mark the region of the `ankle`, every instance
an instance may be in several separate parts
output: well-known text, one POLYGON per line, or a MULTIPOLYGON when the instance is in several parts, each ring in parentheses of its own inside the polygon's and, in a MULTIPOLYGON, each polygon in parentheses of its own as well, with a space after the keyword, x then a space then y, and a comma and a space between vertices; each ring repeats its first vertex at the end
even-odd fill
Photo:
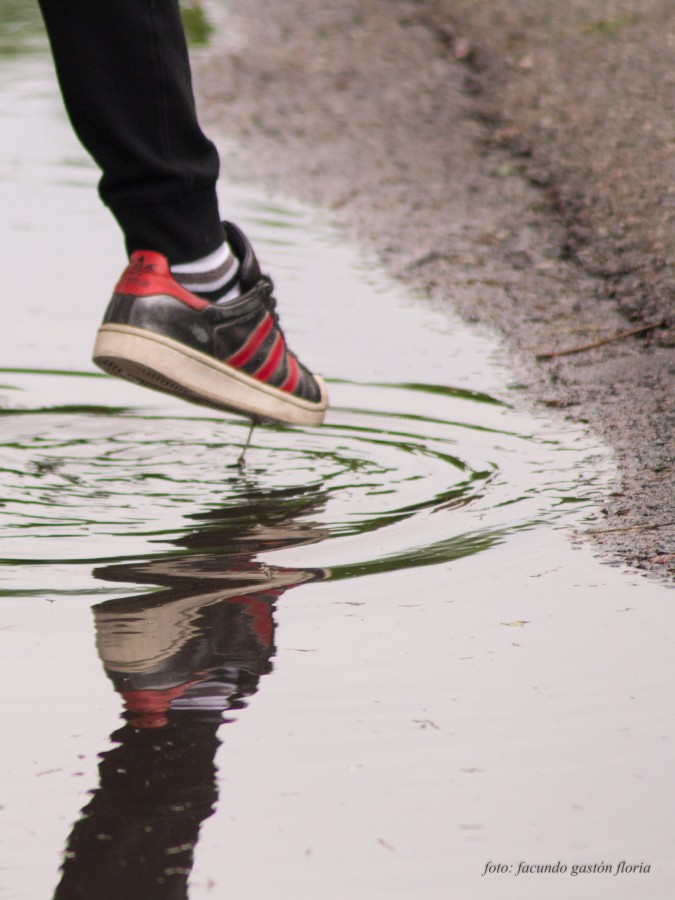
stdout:
POLYGON ((174 278, 185 288, 191 292, 212 302, 225 299, 232 299, 239 295, 239 261, 232 251, 228 243, 224 242, 219 248, 206 256, 189 262, 171 265, 171 272, 174 278))

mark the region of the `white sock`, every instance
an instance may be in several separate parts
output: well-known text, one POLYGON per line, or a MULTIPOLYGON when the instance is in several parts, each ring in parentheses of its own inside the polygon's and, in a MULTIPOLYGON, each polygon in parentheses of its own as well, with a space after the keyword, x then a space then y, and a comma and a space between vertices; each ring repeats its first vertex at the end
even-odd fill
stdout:
POLYGON ((219 248, 206 256, 190 262, 171 266, 171 272, 179 283, 189 291, 212 300, 232 299, 240 295, 238 276, 239 272, 239 262, 232 252, 226 241, 219 248))

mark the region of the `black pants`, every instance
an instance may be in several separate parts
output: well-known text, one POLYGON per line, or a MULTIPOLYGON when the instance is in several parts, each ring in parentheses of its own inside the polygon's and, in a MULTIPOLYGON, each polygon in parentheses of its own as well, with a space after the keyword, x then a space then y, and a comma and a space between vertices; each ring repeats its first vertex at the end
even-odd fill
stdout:
POLYGON ((127 250, 150 249, 164 253, 173 264, 188 261, 210 253, 224 241, 214 189, 219 167, 218 153, 197 122, 188 54, 177 0, 39 0, 50 40, 60 85, 70 119, 82 143, 104 172, 99 185, 101 199, 110 208, 124 232, 127 250))

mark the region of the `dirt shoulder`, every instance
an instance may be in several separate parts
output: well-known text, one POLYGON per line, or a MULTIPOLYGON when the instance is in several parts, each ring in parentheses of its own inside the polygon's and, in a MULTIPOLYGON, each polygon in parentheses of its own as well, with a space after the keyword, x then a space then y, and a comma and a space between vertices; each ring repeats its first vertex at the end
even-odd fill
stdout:
POLYGON ((326 0, 249 0, 244 10, 228 10, 228 20, 239 40, 216 46, 195 64, 204 120, 234 148, 222 160, 231 176, 332 210, 333 218, 380 257, 384 266, 410 290, 449 305, 468 320, 501 331, 518 360, 522 376, 509 390, 525 401, 560 409, 571 419, 589 422, 616 451, 621 478, 592 537, 607 555, 667 579, 675 572, 675 511, 675 142, 673 42, 675 10, 669 0, 633 2, 581 0, 552 7, 534 0, 470 2, 466 0, 326 0), (539 352, 579 346, 645 326, 655 326, 642 333, 569 356, 536 359, 539 352))

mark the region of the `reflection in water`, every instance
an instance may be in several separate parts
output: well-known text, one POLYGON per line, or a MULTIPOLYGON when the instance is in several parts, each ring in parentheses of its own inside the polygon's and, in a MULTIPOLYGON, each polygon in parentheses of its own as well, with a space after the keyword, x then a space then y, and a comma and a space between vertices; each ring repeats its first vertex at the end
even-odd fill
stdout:
POLYGON ((33 0, 0 0, 0 56, 4 57, 13 56, 20 53, 33 51, 37 48, 46 48, 47 44, 38 4, 33 0))
POLYGON ((180 4, 182 13, 183 22, 188 43, 193 46, 205 45, 208 44, 213 31, 213 27, 200 0, 181 0, 180 4))
MULTIPOLYGON (((322 578, 317 594, 333 598, 322 627, 325 670, 312 683, 323 704, 298 713, 318 735, 310 748, 327 790, 308 794, 288 835, 276 828, 274 850, 259 837, 288 813, 274 798, 280 778, 293 778, 309 752, 304 740, 287 744, 299 752, 280 755, 274 716, 259 718, 267 762, 283 757, 280 773, 256 770, 256 748, 240 733, 248 762, 239 794, 232 786, 210 844, 204 833, 200 860, 217 855, 207 869, 236 896, 251 895, 246 818, 253 785, 260 788, 251 820, 274 896, 317 896, 340 891, 330 876, 342 868, 371 879, 383 872, 381 842, 380 824, 396 824, 403 843, 420 848, 408 882, 390 869, 387 897, 410 896, 411 879, 438 878, 456 845, 449 829, 467 813, 467 790, 452 776, 449 746, 457 719, 469 734, 474 719, 500 723, 499 737, 483 725, 463 744, 467 761, 487 748, 518 752, 518 766, 495 759, 496 785, 530 785, 541 760, 530 748, 549 745, 519 734, 523 717, 503 714, 529 692, 492 653, 498 622, 533 618, 520 605, 530 579, 563 563, 544 554, 535 573, 521 565, 542 545, 540 523, 562 523, 565 512, 589 501, 598 479, 597 457, 587 439, 520 416, 484 393, 496 383, 483 364, 493 348, 420 307, 403 302, 314 225, 313 217, 228 190, 228 207, 263 246, 271 271, 288 276, 289 324, 330 375, 334 406, 323 430, 258 429, 243 478, 236 465, 243 438, 242 423, 170 401, 91 372, 74 370, 88 345, 90 304, 63 281, 56 306, 24 266, 5 292, 25 298, 4 324, 0 396, 0 508, 3 627, 14 618, 21 627, 4 633, 3 656, 10 677, 21 671, 21 715, 11 691, 4 705, 5 719, 14 715, 14 756, 4 767, 3 818, 11 863, 3 872, 8 896, 48 895, 63 842, 59 821, 83 804, 75 775, 59 762, 89 758, 99 747, 99 686, 82 654, 80 635, 92 624, 79 612, 93 596, 98 655, 126 711, 99 763, 100 781, 68 839, 56 900, 185 900, 200 826, 218 803, 215 756, 224 728, 272 669, 275 601, 289 588, 322 578), (326 822, 323 889, 299 892, 289 849, 313 824, 326 822), (453 561, 478 554, 483 571, 462 609, 448 605, 465 590, 453 561), (332 680, 327 649, 337 634, 351 635, 355 661, 332 680), (338 771, 359 748, 377 764, 358 772, 359 785, 350 800, 338 771), (351 617, 354 589, 365 604, 385 598, 369 631, 351 617), (59 730, 45 727, 44 670, 51 672, 49 713, 78 724, 59 730), (374 719, 366 739, 362 724, 343 712, 346 700, 374 719), (408 719, 430 721, 439 720, 411 743, 408 719), (470 665, 459 707, 447 690, 470 665), (290 888, 281 891, 275 861, 283 860, 290 888), (479 652, 467 663, 466 628, 479 652), (36 344, 46 325, 54 330, 48 347, 36 344), (37 892, 30 878, 39 871, 48 888, 37 892), (393 774, 385 792, 376 788, 387 767, 393 774), (40 813, 28 802, 42 785, 40 813), (225 835, 233 855, 219 860, 225 835), (376 661, 367 641, 378 630, 376 661), (324 294, 320 310, 315 303, 317 282, 324 294), (74 703, 73 682, 86 686, 74 703), (50 633, 51 659, 40 635, 50 633), (505 541, 511 553, 490 550, 505 541)), ((46 55, 22 52, 44 43, 34 0, 0 0, 4 133, 0 186, 7 223, 2 244, 8 258, 40 258, 42 271, 63 262, 63 208, 75 211, 67 237, 87 261, 92 297, 110 290, 105 266, 115 254, 95 199, 95 172, 70 143, 46 55), (26 195, 42 210, 39 225, 26 212, 26 195)), ((571 635, 585 613, 549 581, 548 611, 555 627, 572 607, 571 635)), ((553 702, 552 710, 530 707, 544 727, 570 710, 553 702)), ((293 713, 293 689, 277 709, 286 722, 293 713)), ((303 669, 291 684, 299 689, 307 677, 303 669)))
MULTIPOLYGON (((41 15, 36 0, 0 0, 0 22, 2 26, 0 33, 0 55, 8 56, 34 50, 38 47, 46 49, 46 39, 41 15)), ((180 0, 182 16, 188 43, 193 46, 207 45, 213 31, 213 26, 200 0, 180 0)))
POLYGON ((324 529, 296 520, 318 510, 325 500, 320 490, 298 489, 262 494, 251 489, 250 501, 192 517, 204 525, 174 542, 178 545, 210 551, 96 569, 95 575, 104 580, 156 584, 160 591, 104 602, 94 607, 98 652, 106 672, 124 701, 126 724, 110 736, 116 747, 103 754, 99 767, 100 783, 71 833, 55 898, 175 900, 185 897, 201 822, 212 814, 217 798, 215 754, 220 743, 217 733, 226 711, 243 708, 246 699, 257 691, 260 677, 270 672, 274 646, 273 603, 290 587, 325 576, 323 570, 288 569, 260 564, 253 558, 264 549, 285 547, 322 540, 324 529))
MULTIPOLYGON (((37 577, 48 563, 57 562, 70 580, 61 579, 58 589, 69 596, 82 579, 83 565, 157 556, 157 542, 183 531, 182 509, 227 496, 234 505, 223 515, 238 533, 237 519, 255 518, 258 504, 265 513, 267 495, 286 505, 297 503, 296 489, 320 486, 325 500, 319 518, 325 531, 320 553, 307 554, 308 566, 330 566, 332 580, 440 564, 488 549, 507 535, 558 514, 555 505, 588 502, 571 467, 584 463, 585 448, 526 431, 515 413, 483 395, 417 383, 378 385, 330 381, 335 403, 329 420, 320 430, 260 429, 247 455, 247 471, 257 487, 243 490, 236 462, 243 440, 241 423, 216 419, 202 412, 136 409, 115 403, 119 386, 106 379, 71 377, 65 386, 55 372, 31 373, 8 370, 1 374, 16 388, 0 399, 0 478, 0 522, 6 539, 0 565, 16 568, 16 589, 25 589, 24 567, 33 566, 37 577), (100 400, 77 408, 52 405, 55 388, 100 400), (102 403, 109 389, 110 406, 102 403)), ((210 552, 211 521, 206 515, 196 538, 184 538, 178 546, 210 552)), ((269 534, 263 548, 269 552, 278 548, 269 534)), ((264 538, 258 529, 252 535, 257 542, 264 538)), ((282 546, 291 546, 287 532, 282 546)))
POLYGON ((216 800, 214 756, 219 743, 216 734, 219 723, 218 713, 211 712, 200 714, 177 714, 161 732, 138 729, 129 723, 114 733, 111 739, 119 745, 104 755, 99 767, 100 785, 71 833, 63 867, 63 876, 54 896, 56 900, 75 898, 114 900, 142 898, 172 900, 187 897, 187 882, 201 822, 212 813, 216 800))

